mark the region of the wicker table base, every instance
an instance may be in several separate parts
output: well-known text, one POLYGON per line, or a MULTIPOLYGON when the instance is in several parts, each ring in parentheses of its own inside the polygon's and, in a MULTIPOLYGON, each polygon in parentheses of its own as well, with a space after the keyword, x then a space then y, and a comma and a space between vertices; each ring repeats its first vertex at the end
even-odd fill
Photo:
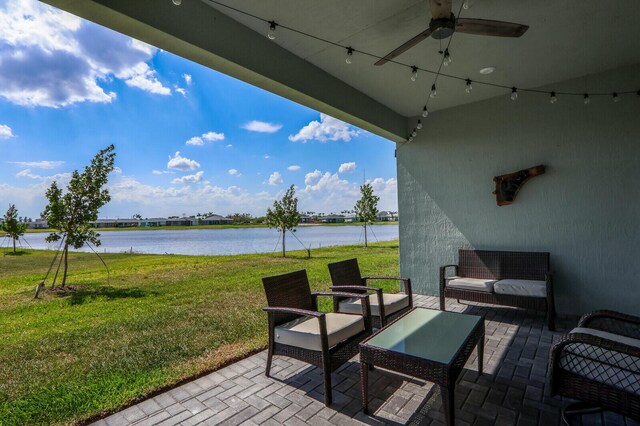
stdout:
POLYGON ((383 328, 374 335, 360 344, 361 377, 363 410, 368 415, 368 375, 370 367, 376 366, 432 382, 440 386, 442 393, 446 424, 454 425, 454 396, 455 384, 474 348, 478 347, 478 373, 482 375, 484 340, 484 319, 481 317, 416 308, 397 320, 383 328), (421 353, 419 345, 436 347, 442 344, 442 340, 426 341, 441 335, 444 340, 449 334, 446 329, 448 327, 457 331, 458 339, 448 343, 451 348, 451 356, 442 351, 428 349, 421 353), (422 323, 411 321, 423 314, 437 316, 437 320, 429 320, 422 323), (382 339, 393 342, 393 345, 378 345, 382 339), (403 328, 408 330, 405 338, 403 328), (458 325, 460 319, 466 323, 458 325), (414 325, 411 329, 408 324, 414 325))

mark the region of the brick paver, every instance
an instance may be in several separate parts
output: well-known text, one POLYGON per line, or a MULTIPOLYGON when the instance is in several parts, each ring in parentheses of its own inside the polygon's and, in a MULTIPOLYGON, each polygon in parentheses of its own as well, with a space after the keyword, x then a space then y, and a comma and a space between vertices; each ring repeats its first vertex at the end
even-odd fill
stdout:
MULTIPOLYGON (((430 383, 377 368, 369 374, 370 417, 361 412, 359 365, 356 357, 333 374, 333 403, 330 408, 323 405, 322 371, 307 364, 285 357, 274 356, 272 378, 265 378, 266 350, 237 363, 136 405, 99 421, 95 425, 253 425, 442 425, 444 417, 439 388, 430 383)), ((485 333, 484 376, 478 376, 476 354, 472 355, 456 387, 455 401, 457 425, 504 425, 541 426, 558 425, 560 409, 569 401, 550 397, 546 377, 549 350, 554 340, 576 323, 576 319, 560 318, 557 332, 548 332, 542 315, 515 309, 473 304, 463 304, 448 298, 446 310, 485 315, 485 333)), ((639 425, 614 414, 608 413, 602 417, 598 415, 582 418, 582 425, 639 425)), ((415 296, 416 306, 438 309, 438 298, 426 296, 415 296)))

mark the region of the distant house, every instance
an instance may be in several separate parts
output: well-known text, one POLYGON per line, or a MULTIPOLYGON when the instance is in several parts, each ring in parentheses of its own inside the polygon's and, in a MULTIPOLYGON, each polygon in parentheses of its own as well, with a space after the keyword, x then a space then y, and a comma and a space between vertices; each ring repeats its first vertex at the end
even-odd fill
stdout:
POLYGON ((380 211, 377 216, 376 220, 382 222, 396 221, 397 220, 397 216, 398 215, 393 212, 389 211, 380 211))
POLYGON ((49 228, 48 224, 46 220, 39 219, 32 222, 29 222, 28 227, 32 229, 44 229, 49 228))
POLYGON ((321 221, 324 223, 344 223, 345 221, 345 217, 341 215, 335 215, 332 214, 321 217, 321 221))
POLYGON ((346 215, 344 219, 344 222, 350 223, 357 222, 358 220, 357 216, 355 214, 351 213, 351 214, 346 215))
POLYGON ((198 224, 198 219, 192 216, 191 217, 173 218, 167 219, 166 224, 166 226, 193 226, 198 224))
POLYGON ((314 222, 314 218, 312 216, 308 215, 300 215, 300 222, 298 223, 310 223, 314 222))
POLYGON ((155 227, 166 226, 167 220, 166 218, 150 218, 148 219, 143 219, 138 221, 138 226, 143 227, 155 227))
POLYGON ((200 220, 200 223, 204 225, 222 225, 233 224, 233 220, 229 218, 218 215, 212 215, 200 220))

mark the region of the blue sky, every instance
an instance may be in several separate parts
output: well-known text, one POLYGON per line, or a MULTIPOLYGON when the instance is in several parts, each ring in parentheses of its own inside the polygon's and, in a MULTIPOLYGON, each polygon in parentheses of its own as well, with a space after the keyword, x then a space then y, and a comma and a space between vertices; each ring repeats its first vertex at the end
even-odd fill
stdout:
POLYGON ((71 171, 83 167, 98 150, 114 142, 117 151, 116 170, 110 178, 111 201, 101 212, 101 217, 160 216, 188 214, 212 211, 223 215, 241 211, 260 216, 289 185, 296 184, 300 210, 330 213, 353 208, 364 173, 381 199, 379 209, 397 210, 395 144, 384 139, 260 89, 32 0, 13 2, 1 0, 0 9, 0 210, 14 202, 22 215, 38 217, 45 204, 44 193, 53 179, 65 185, 71 171))

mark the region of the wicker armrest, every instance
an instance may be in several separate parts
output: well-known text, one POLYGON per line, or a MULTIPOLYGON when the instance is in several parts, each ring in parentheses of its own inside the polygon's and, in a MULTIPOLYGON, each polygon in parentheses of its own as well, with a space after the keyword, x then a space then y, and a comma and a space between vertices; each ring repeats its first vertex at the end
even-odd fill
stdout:
POLYGON ((266 307, 262 310, 268 313, 289 313, 304 316, 320 318, 325 316, 325 313, 321 312, 314 311, 296 308, 280 307, 266 307))
POLYGON ((380 288, 367 286, 347 286, 342 285, 338 286, 330 286, 329 288, 333 290, 338 290, 343 289, 341 290, 358 291, 384 291, 380 288))
POLYGON ((318 296, 343 297, 354 298, 358 298, 362 300, 362 314, 365 319, 366 328, 369 329, 371 325, 370 322, 371 313, 369 299, 368 300, 369 295, 361 293, 337 292, 314 292, 310 294, 315 301, 318 296))
POLYGON ((579 321, 578 327, 583 327, 596 329, 633 338, 640 339, 640 317, 609 310, 599 310, 583 315, 579 321))
POLYGON ((616 352, 635 357, 640 357, 640 348, 589 334, 579 333, 570 333, 563 337, 560 341, 553 345, 551 352, 551 358, 550 367, 553 368, 559 360, 563 349, 570 344, 583 344, 596 346, 605 350, 616 352))
POLYGON ((366 280, 397 280, 402 282, 403 289, 405 293, 411 297, 412 295, 411 278, 402 277, 382 276, 365 276, 361 278, 366 284, 366 280))
POLYGON ((457 274, 458 265, 456 264, 447 264, 449 265, 444 265, 440 267, 440 271, 442 272, 446 271, 447 268, 451 267, 455 268, 457 274))

